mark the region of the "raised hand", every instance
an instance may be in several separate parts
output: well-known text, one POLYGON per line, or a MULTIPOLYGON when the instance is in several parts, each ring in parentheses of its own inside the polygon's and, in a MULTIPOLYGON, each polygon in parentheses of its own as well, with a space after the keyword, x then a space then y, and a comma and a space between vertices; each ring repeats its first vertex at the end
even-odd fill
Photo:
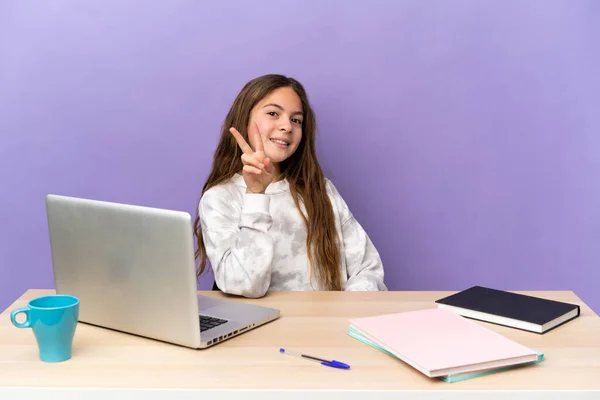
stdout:
POLYGON ((247 188, 245 193, 264 193, 269 184, 273 181, 274 175, 274 168, 269 158, 265 154, 261 136, 256 125, 256 133, 249 129, 248 136, 252 147, 248 144, 240 133, 233 126, 229 129, 243 152, 241 158, 243 165, 242 175, 246 183, 247 188))

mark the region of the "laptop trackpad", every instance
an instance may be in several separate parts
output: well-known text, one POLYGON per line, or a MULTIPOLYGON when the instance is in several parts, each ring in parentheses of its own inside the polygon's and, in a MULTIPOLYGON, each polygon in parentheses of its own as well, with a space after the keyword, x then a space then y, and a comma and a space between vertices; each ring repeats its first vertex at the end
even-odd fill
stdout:
POLYGON ((198 305, 200 314, 204 314, 202 313, 207 310, 218 306, 222 306, 223 304, 227 304, 224 300, 220 299, 216 299, 208 296, 203 296, 199 295, 198 298, 198 305))
POLYGON ((250 320, 260 320, 271 316, 278 311, 268 308, 229 300, 217 299, 203 296, 199 296, 199 314, 225 319, 232 321, 237 321, 244 322, 250 320))

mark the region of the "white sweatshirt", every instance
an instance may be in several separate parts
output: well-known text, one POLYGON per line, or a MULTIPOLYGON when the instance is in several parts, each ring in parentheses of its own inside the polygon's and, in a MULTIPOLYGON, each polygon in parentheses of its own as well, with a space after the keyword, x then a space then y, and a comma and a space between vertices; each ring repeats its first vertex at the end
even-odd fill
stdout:
MULTIPOLYGON (((246 185, 242 176, 237 174, 228 181, 206 191, 199 202, 199 214, 205 247, 218 287, 225 293, 254 298, 264 296, 267 291, 291 291, 322 290, 314 272, 312 282, 310 278, 310 266, 306 245, 307 229, 290 193, 287 179, 271 183, 263 194, 246 194, 246 185)), ((388 290, 383 282, 384 272, 380 256, 364 229, 354 218, 347 205, 332 183, 327 179, 326 187, 333 206, 335 223, 340 240, 340 265, 344 290, 365 291, 388 290)))

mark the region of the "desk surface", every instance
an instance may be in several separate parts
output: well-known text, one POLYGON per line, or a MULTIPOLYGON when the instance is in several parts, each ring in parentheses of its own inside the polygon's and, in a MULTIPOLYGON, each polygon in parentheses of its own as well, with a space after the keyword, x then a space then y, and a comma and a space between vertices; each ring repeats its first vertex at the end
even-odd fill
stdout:
MULTIPOLYGON (((524 345, 545 352, 546 360, 540 364, 455 383, 428 378, 409 366, 349 337, 346 333, 349 319, 359 317, 435 307, 434 300, 454 292, 274 292, 261 299, 236 299, 281 309, 280 319, 205 350, 193 350, 80 323, 77 328, 72 359, 64 363, 48 364, 39 361, 35 340, 30 329, 19 329, 10 324, 9 310, 25 306, 29 299, 54 292, 50 290, 29 290, 0 316, 0 387, 126 388, 234 389, 351 390, 406 391, 427 389, 442 390, 585 390, 600 391, 600 318, 572 292, 520 292, 551 299, 576 303, 581 306, 581 316, 544 335, 478 322, 524 345), (352 370, 339 370, 279 354, 280 346, 326 358, 333 358, 349 363, 352 370)), ((200 292, 215 297, 224 296, 219 292, 200 292)))

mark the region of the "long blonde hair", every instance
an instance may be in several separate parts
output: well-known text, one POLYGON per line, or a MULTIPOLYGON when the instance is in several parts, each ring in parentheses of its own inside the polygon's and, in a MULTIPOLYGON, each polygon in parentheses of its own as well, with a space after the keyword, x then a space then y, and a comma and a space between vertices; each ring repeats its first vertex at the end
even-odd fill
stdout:
MULTIPOLYGON (((329 290, 342 290, 342 281, 339 266, 339 239, 336 232, 333 209, 326 188, 325 178, 316 156, 315 143, 316 120, 303 86, 295 79, 275 74, 270 74, 253 79, 244 86, 234 101, 224 121, 219 142, 213 158, 212 169, 202 189, 202 195, 209 189, 228 180, 241 171, 243 166, 241 159, 242 152, 234 138, 229 131, 230 127, 235 126, 248 143, 248 126, 251 112, 255 105, 277 88, 291 87, 301 99, 303 110, 302 140, 293 155, 280 164, 281 177, 288 180, 290 191, 296 206, 303 218, 307 227, 307 247, 312 274, 315 270, 322 287, 329 290), (304 205, 306 216, 302 211, 300 201, 304 205)), ((194 224, 194 232, 197 239, 196 257, 199 261, 197 276, 201 275, 205 269, 207 257, 203 239, 200 219, 197 215, 194 224)))

